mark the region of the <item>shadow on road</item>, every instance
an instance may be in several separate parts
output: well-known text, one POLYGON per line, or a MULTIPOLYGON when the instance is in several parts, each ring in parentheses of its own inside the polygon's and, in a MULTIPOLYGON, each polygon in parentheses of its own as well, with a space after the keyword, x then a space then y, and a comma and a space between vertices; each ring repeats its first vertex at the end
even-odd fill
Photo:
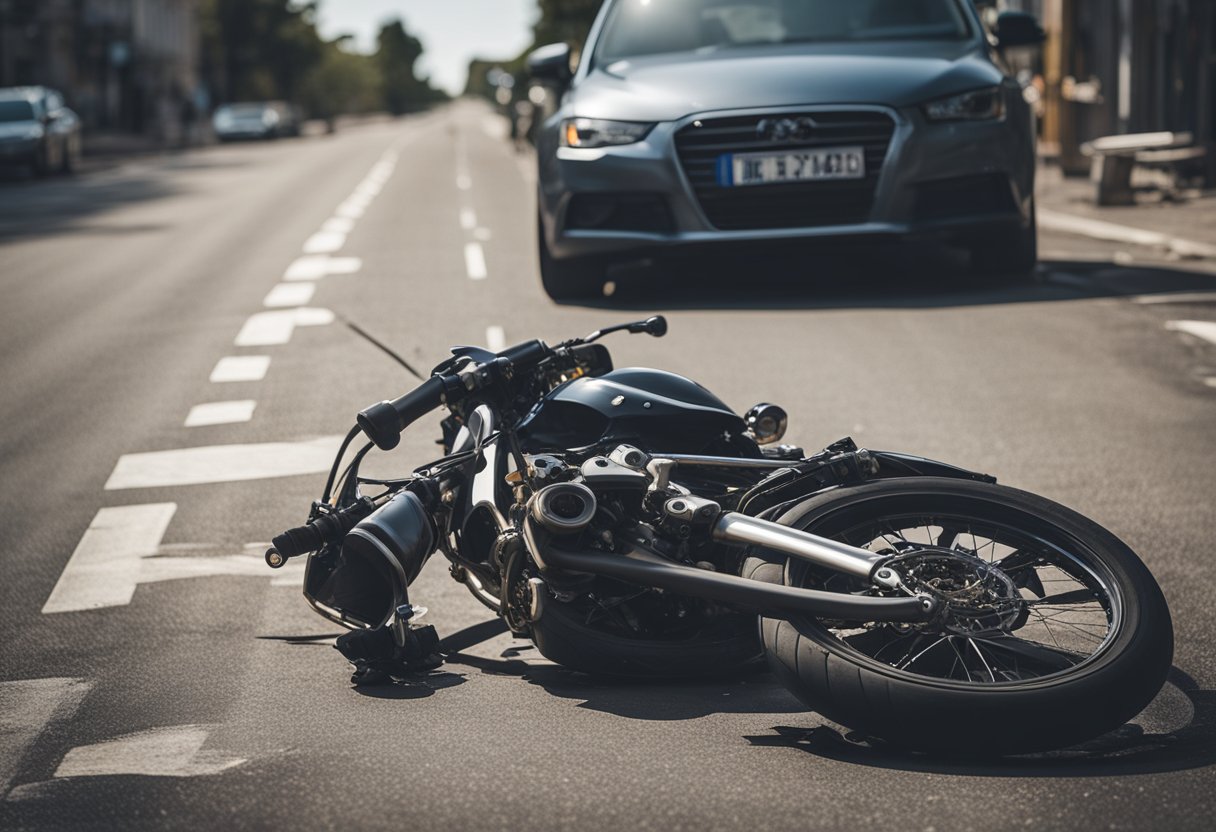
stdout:
POLYGON ((1176 667, 1171 670, 1168 683, 1190 702, 1190 719, 1183 727, 1159 729, 1131 723, 1092 741, 1055 751, 997 759, 945 758, 894 750, 852 735, 843 735, 827 725, 809 729, 784 726, 773 727, 773 734, 745 738, 755 746, 793 748, 833 761, 878 768, 973 777, 1104 777, 1171 772, 1206 767, 1216 763, 1216 691, 1201 689, 1191 677, 1176 667))
POLYGON ((898 248, 836 249, 806 253, 796 260, 788 257, 683 259, 621 269, 611 273, 615 290, 611 296, 586 302, 586 306, 611 310, 767 310, 877 308, 934 308, 1069 301, 1140 294, 1160 294, 1213 290, 1213 275, 1187 269, 1148 265, 1122 266, 1107 262, 1043 261, 1035 279, 1018 282, 975 275, 957 253, 939 247, 917 246, 898 248))
MULTIPOLYGON (((753 746, 797 749, 830 760, 863 766, 930 773, 984 777, 1083 777, 1122 776, 1194 769, 1216 764, 1216 691, 1202 689, 1188 674, 1172 667, 1166 689, 1136 721, 1089 742, 1050 752, 1004 758, 951 758, 900 751, 823 725, 812 728, 776 725, 770 734, 745 737, 753 746)), ((461 652, 506 632, 504 623, 495 619, 464 629, 441 642, 449 664, 473 668, 488 674, 515 676, 561 698, 583 700, 578 707, 643 721, 672 721, 693 719, 717 713, 807 713, 807 709, 768 674, 758 671, 719 679, 678 682, 595 677, 550 664, 535 664, 520 658, 534 647, 510 648, 498 660, 461 652)), ((391 698, 415 698, 407 690, 391 698)))

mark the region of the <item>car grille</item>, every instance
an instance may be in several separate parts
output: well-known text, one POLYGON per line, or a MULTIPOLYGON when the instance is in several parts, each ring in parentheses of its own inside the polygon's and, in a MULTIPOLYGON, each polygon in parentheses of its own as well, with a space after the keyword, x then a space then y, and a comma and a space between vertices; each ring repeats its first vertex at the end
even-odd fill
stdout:
POLYGON ((808 138, 781 143, 757 137, 757 128, 764 115, 704 119, 686 126, 676 134, 676 146, 681 164, 711 225, 723 230, 793 228, 853 224, 868 222, 880 173, 895 126, 892 118, 884 113, 872 111, 841 111, 798 114, 779 113, 779 118, 812 118, 816 127, 808 138), (777 151, 859 145, 864 147, 866 175, 863 179, 725 187, 717 184, 718 159, 724 154, 761 151, 777 151))

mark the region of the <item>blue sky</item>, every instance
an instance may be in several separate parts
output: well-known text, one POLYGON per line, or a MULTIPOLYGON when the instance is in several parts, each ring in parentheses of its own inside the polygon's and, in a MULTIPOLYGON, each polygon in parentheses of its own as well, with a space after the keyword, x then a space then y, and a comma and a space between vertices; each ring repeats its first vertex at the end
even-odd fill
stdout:
POLYGON ((436 85, 455 93, 463 90, 469 60, 474 57, 513 58, 531 43, 531 28, 537 16, 536 0, 319 0, 319 28, 323 36, 330 38, 347 33, 355 35, 359 51, 373 51, 376 33, 381 23, 395 17, 402 17, 409 31, 422 40, 426 50, 420 65, 420 74, 429 74, 436 85))

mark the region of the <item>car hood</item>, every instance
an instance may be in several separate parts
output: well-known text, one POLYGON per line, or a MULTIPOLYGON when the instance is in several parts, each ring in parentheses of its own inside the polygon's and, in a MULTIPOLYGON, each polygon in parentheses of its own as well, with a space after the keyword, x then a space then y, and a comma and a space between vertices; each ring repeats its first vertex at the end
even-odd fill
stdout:
POLYGON ((9 139, 28 136, 36 129, 41 130, 41 125, 39 122, 32 120, 27 121, 7 122, 0 123, 0 139, 9 139))
POLYGON ((571 103, 578 116, 641 121, 672 121, 695 113, 733 109, 830 104, 877 104, 901 108, 957 92, 1000 83, 1003 74, 985 57, 979 42, 904 42, 876 44, 798 45, 724 50, 711 54, 664 55, 621 61, 593 70, 576 88, 571 103))

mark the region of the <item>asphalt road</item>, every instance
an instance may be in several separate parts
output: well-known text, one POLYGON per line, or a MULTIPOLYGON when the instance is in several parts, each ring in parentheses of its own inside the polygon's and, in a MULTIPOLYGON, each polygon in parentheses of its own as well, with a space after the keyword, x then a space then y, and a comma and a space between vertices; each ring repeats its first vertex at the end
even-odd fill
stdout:
MULTIPOLYGON (((624 274, 614 295, 590 305, 554 306, 535 276, 533 174, 486 109, 466 103, 437 113, 306 140, 230 146, 129 162, 71 180, 0 183, 0 517, 0 827, 39 829, 279 828, 490 829, 1207 829, 1216 806, 1216 662, 1209 644, 1216 627, 1211 529, 1216 522, 1216 348, 1172 321, 1216 321, 1216 268, 1078 238, 1044 235, 1041 283, 1022 287, 980 286, 948 251, 826 252, 789 264, 737 263, 708 280, 701 272, 624 274), (979 763, 898 755, 848 740, 764 675, 703 684, 616 684, 575 675, 541 661, 526 642, 512 641, 434 558, 412 592, 455 651, 442 671, 415 685, 355 692, 328 633, 298 593, 299 571, 265 571, 257 543, 302 520, 324 482, 322 473, 282 476, 288 464, 309 471, 361 407, 412 387, 412 379, 343 323, 352 320, 427 369, 453 344, 563 337, 662 310, 670 319, 666 340, 621 336, 610 343, 618 365, 654 365, 695 377, 735 407, 776 400, 792 413, 790 437, 812 449, 849 434, 865 445, 945 459, 1066 503, 1112 529, 1141 554, 1161 582, 1174 614, 1177 644, 1173 682, 1136 722, 1089 746, 1024 759, 979 763), (248 372, 249 381, 210 381, 221 358, 266 356, 221 367, 248 372)), ((433 431, 416 428, 378 470, 403 471, 435 455, 433 431)))

